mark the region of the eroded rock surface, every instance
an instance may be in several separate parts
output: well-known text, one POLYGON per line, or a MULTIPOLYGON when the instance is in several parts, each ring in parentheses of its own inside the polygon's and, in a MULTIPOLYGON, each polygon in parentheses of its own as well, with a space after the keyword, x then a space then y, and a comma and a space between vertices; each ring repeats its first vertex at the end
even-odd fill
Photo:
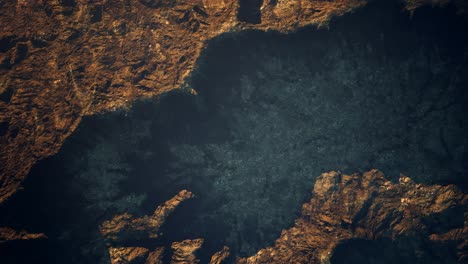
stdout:
POLYGON ((261 21, 254 24, 238 20, 239 1, 235 0, 132 1, 80 1, 19 1, 9 0, 0 2, 0 145, 0 203, 16 191, 34 163, 38 160, 56 153, 64 141, 75 129, 83 116, 130 105, 137 98, 154 96, 181 86, 194 67, 195 62, 204 46, 206 41, 223 33, 250 29, 290 31, 309 24, 324 25, 332 16, 341 15, 365 4, 364 0, 313 1, 305 0, 265 1, 257 13, 261 13, 261 21))
POLYGON ((276 241, 274 246, 260 250, 256 255, 243 259, 238 260, 238 263, 291 263, 292 259, 294 263, 328 263, 339 243, 347 240, 354 239, 376 240, 386 238, 394 240, 406 236, 410 236, 411 240, 438 241, 452 241, 458 245, 458 261, 461 263, 467 260, 468 218, 468 197, 453 185, 445 186, 437 185, 427 186, 414 183, 409 177, 401 176, 399 184, 394 184, 386 180, 383 174, 375 169, 363 174, 344 175, 337 172, 324 173, 316 181, 310 202, 303 205, 301 218, 297 219, 294 227, 283 231, 280 238, 276 241))

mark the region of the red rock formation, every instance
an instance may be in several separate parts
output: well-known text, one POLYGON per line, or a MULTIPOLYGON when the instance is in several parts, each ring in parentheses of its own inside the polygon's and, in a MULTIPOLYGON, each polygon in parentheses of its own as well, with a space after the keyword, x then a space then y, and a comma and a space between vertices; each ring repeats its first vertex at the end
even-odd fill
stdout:
POLYGON ((460 262, 466 261, 468 254, 467 242, 468 238, 468 195, 464 194, 453 185, 443 186, 437 185, 427 186, 414 183, 409 177, 401 176, 399 184, 394 184, 386 180, 381 172, 374 170, 361 175, 355 174, 349 175, 333 172, 322 174, 316 181, 310 202, 303 205, 301 218, 296 220, 294 227, 283 231, 280 238, 276 241, 274 246, 260 250, 256 255, 237 261, 241 264, 266 263, 299 263, 325 263, 329 260, 338 244, 343 241, 355 238, 374 240, 382 238, 395 239, 402 236, 412 236, 429 240, 448 241, 455 241, 458 245, 458 256, 460 262), (448 226, 452 229, 444 234, 432 233, 433 227, 442 226, 448 226), (460 227, 447 222, 457 218, 463 220, 460 227))

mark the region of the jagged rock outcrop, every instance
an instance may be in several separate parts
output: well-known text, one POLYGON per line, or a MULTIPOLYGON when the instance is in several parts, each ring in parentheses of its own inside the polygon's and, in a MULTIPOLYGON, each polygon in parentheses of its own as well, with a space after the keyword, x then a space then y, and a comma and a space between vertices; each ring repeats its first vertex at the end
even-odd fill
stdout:
POLYGON ((169 214, 173 212, 178 205, 183 201, 192 198, 193 194, 189 191, 183 190, 171 199, 167 201, 156 209, 153 215, 137 218, 127 213, 116 216, 110 220, 103 223, 100 227, 100 232, 105 239, 111 243, 116 243, 130 239, 145 238, 157 238, 159 235, 159 229, 169 214))
MULTIPOLYGON (((141 247, 109 247, 109 253, 112 264, 163 264, 164 247, 159 247, 151 252, 147 248, 141 247)), ((174 242, 171 247, 172 251, 173 251, 170 264, 195 264, 200 262, 195 255, 196 251, 201 248, 204 241, 203 239, 194 239, 192 240, 188 239, 180 242, 174 242)), ((210 264, 222 264, 230 256, 229 247, 225 247, 220 251, 215 253, 210 260, 210 264)))
POLYGON ((145 264, 163 264, 163 260, 162 260, 164 252, 164 248, 163 247, 159 247, 157 248, 151 252, 149 254, 146 260, 145 264))
POLYGON ((173 251, 173 254, 171 258, 171 264, 195 264, 201 262, 195 257, 195 253, 202 245, 205 240, 200 238, 198 239, 189 239, 179 242, 174 242, 171 247, 173 251))
POLYGON ((3 242, 17 240, 42 239, 47 237, 44 233, 29 233, 23 230, 19 231, 16 230, 8 227, 0 227, 0 243, 3 242))
MULTIPOLYGON (((366 0, 311 1, 303 0, 263 1, 263 5, 255 7, 255 13, 260 16, 260 21, 254 24, 247 21, 241 21, 237 15, 239 8, 239 0, 128 1, 86 1, 82 0, 64 1, 55 0, 39 1, 8 0, 0 2, 0 203, 16 191, 34 163, 38 160, 56 153, 64 141, 76 128, 84 116, 128 106, 137 98, 155 96, 170 90, 182 87, 185 79, 191 72, 201 51, 205 47, 206 41, 226 32, 240 31, 246 29, 275 30, 287 32, 309 24, 324 25, 334 16, 341 15, 364 5, 366 0)), ((251 4, 247 0, 244 5, 251 4)))
MULTIPOLYGON (((137 218, 127 213, 116 216, 112 219, 103 223, 100 227, 101 234, 107 242, 111 264, 163 264, 164 247, 158 247, 151 252, 148 248, 137 246, 133 247, 121 246, 129 241, 138 241, 138 239, 155 239, 159 238, 159 229, 169 214, 174 211, 179 204, 183 201, 192 198, 194 194, 183 189, 181 192, 157 208, 153 215, 137 218)), ((202 246, 204 239, 200 238, 198 239, 189 239, 179 242, 173 242, 171 246, 172 252, 171 263, 183 263, 187 264, 192 263, 200 263, 194 253, 202 246)), ((220 264, 229 257, 230 252, 228 247, 224 247, 221 251, 215 253, 212 257, 210 263, 213 264, 220 264)))
POLYGON ((183 189, 175 196, 156 209, 153 215, 137 218, 127 213, 116 216, 110 220, 103 223, 100 227, 101 235, 107 240, 110 259, 112 264, 135 264, 139 263, 152 264, 162 263, 162 259, 164 251, 164 247, 159 247, 152 251, 143 247, 124 247, 118 246, 130 239, 138 239, 157 238, 159 235, 159 230, 169 214, 173 212, 180 203, 193 197, 192 193, 183 189))
POLYGON ((223 249, 215 253, 212 257, 210 261, 210 264, 220 264, 224 262, 230 255, 230 251, 229 247, 224 246, 223 249))
POLYGON ((269 263, 328 263, 335 249, 340 242, 356 238, 370 240, 375 240, 383 238, 396 239, 403 236, 410 236, 416 240, 439 241, 452 241, 458 245, 458 259, 460 263, 467 261, 468 251, 466 242, 468 238, 468 195, 463 194, 456 186, 451 185, 447 186, 435 185, 427 186, 414 183, 409 177, 401 176, 399 184, 394 184, 387 180, 380 171, 373 170, 361 175, 346 175, 336 172, 323 173, 316 181, 310 202, 303 205, 301 218, 296 220, 294 227, 283 231, 280 238, 276 241, 274 246, 260 250, 256 255, 238 260, 239 264, 269 263))

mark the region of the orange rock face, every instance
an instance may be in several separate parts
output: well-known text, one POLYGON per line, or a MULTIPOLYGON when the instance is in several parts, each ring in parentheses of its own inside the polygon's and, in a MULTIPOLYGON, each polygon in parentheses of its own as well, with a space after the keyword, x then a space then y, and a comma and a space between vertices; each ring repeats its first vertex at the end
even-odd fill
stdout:
POLYGON ((262 20, 255 24, 238 20, 239 1, 235 0, 127 1, 86 1, 82 0, 66 1, 53 0, 47 1, 19 1, 7 0, 0 4, 0 203, 16 191, 34 163, 38 160, 56 153, 64 141, 75 129, 83 116, 128 106, 137 98, 151 97, 183 86, 185 78, 189 76, 206 41, 223 33, 250 29, 288 31, 310 24, 323 25, 332 17, 346 13, 365 4, 364 0, 312 1, 307 0, 265 1, 263 6, 257 8, 262 20))
POLYGON ((297 263, 328 263, 339 243, 352 239, 376 240, 386 238, 393 240, 403 236, 411 236, 417 239, 452 241, 458 245, 458 259, 461 263, 467 260, 468 254, 466 243, 468 236, 468 197, 454 186, 442 186, 438 185, 426 186, 414 183, 409 177, 401 176, 399 184, 394 184, 386 180, 381 172, 374 170, 361 175, 345 175, 336 172, 324 173, 316 181, 310 202, 304 204, 302 210, 302 216, 296 220, 294 227, 283 231, 280 238, 276 241, 274 246, 260 250, 256 255, 243 259, 239 259, 238 263, 244 264, 263 263, 290 263, 290 259, 297 263), (439 233, 432 233, 441 225, 447 227, 448 231, 439 233))

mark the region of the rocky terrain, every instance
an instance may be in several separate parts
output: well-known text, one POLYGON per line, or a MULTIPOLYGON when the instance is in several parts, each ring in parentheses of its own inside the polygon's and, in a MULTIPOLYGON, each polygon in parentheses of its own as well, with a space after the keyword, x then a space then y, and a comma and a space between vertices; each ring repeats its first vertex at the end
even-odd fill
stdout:
MULTIPOLYGON (((401 176, 399 183, 394 184, 387 180, 381 172, 374 170, 361 174, 346 175, 336 172, 325 173, 318 177, 310 201, 302 206, 302 214, 293 227, 283 231, 273 247, 263 249, 253 256, 235 260, 239 264, 274 263, 336 263, 336 258, 343 257, 350 261, 349 256, 340 256, 339 248, 343 243, 359 239, 376 243, 385 239, 398 243, 397 250, 391 255, 384 255, 386 263, 465 263, 468 259, 468 196, 452 185, 447 186, 435 185, 429 186, 414 183, 409 177, 401 176), (441 241, 450 247, 448 252, 439 249, 441 241), (432 250, 434 254, 428 254, 427 250, 432 250)), ((163 248, 157 248, 152 252, 148 249, 140 247, 109 247, 111 263, 162 263, 163 248)), ((171 263, 200 263, 195 254, 204 242, 202 238, 172 243, 171 263)), ((115 234, 124 228, 120 221, 112 220, 103 224, 100 231, 110 241, 116 241, 115 234), (110 235, 106 230, 120 230, 110 235)), ((141 220, 132 220, 140 223, 124 229, 131 233, 140 233, 143 228, 154 231, 154 224, 141 225, 141 220)), ((213 256, 210 263, 221 263, 228 257, 229 249, 225 248, 213 256)), ((184 191, 163 206, 176 205, 183 195, 188 193, 184 191)), ((158 224, 164 217, 156 215, 162 210, 158 209, 155 213, 158 224)))

